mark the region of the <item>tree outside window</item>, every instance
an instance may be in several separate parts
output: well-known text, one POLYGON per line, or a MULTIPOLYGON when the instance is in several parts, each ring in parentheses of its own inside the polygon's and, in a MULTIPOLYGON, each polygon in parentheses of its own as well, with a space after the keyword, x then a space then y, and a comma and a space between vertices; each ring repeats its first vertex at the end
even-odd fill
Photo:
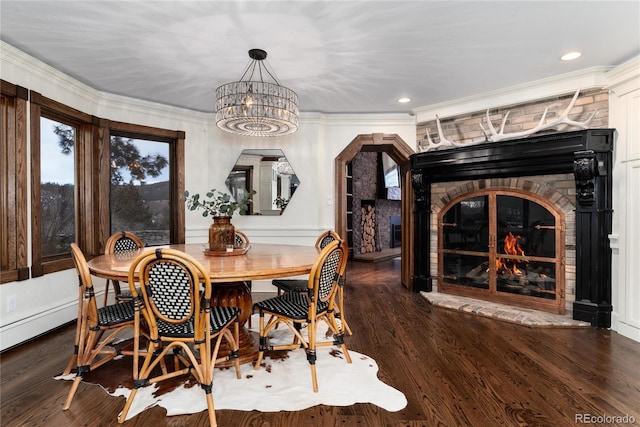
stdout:
POLYGON ((62 254, 70 252, 70 244, 76 240, 76 231, 75 182, 75 167, 74 148, 76 136, 76 128, 41 116, 41 162, 40 166, 41 182, 40 188, 41 228, 41 249, 43 257, 62 254))
POLYGON ((148 245, 158 245, 170 243, 170 231, 171 219, 169 169, 169 144, 161 141, 135 139, 111 135, 111 155, 110 159, 111 169, 110 215, 111 221, 111 232, 125 230, 135 232, 148 245))
MULTIPOLYGON (((170 244, 170 231, 169 144, 165 142, 128 138, 121 136, 110 136, 110 203, 111 233, 123 230, 132 231, 139 235, 147 245, 170 244)), ((58 247, 63 253, 68 251, 69 244, 74 241, 73 226, 73 185, 58 183, 43 183, 41 188, 43 216, 43 239, 43 254, 52 254, 58 247)), ((75 141, 75 130, 71 127, 58 123, 53 125, 53 132, 57 135, 60 155, 72 157, 75 141)), ((65 175, 64 171, 73 170, 72 164, 70 169, 62 168, 58 173, 65 175)))

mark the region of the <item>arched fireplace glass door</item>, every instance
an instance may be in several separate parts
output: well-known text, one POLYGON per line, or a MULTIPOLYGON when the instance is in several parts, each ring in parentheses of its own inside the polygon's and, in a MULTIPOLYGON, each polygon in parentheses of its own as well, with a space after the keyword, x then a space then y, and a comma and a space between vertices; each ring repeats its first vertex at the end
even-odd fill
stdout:
POLYGON ((565 257, 564 214, 548 201, 525 192, 509 190, 486 190, 463 196, 453 200, 441 210, 438 220, 438 285, 440 291, 470 297, 564 314, 564 261, 565 257))

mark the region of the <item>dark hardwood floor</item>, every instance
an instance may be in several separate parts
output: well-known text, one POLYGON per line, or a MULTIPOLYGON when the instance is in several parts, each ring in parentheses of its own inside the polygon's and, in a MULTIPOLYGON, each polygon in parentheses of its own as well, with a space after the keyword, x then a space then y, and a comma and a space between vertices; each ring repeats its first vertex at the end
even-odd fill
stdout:
MULTIPOLYGON (((611 331, 599 329, 535 329, 432 307, 421 296, 400 287, 399 261, 390 260, 377 263, 349 262, 346 293, 349 323, 355 334, 345 340, 351 349, 373 357, 379 365, 379 375, 384 382, 404 392, 408 400, 407 408, 393 414, 368 403, 342 407, 317 406, 303 411, 270 413, 218 410, 217 419, 220 426, 284 426, 566 426, 576 425, 576 414, 588 414, 592 417, 635 417, 635 425, 640 425, 640 344, 611 331)), ((70 383, 53 379, 65 366, 72 352, 74 331, 71 325, 1 355, 1 426, 113 426, 125 400, 120 397, 110 397, 97 386, 81 384, 70 410, 62 412, 62 408, 70 383)), ((166 417, 163 408, 152 408, 126 422, 124 426, 207 426, 207 411, 189 416, 166 417)), ((591 425, 621 425, 614 422, 591 425)))

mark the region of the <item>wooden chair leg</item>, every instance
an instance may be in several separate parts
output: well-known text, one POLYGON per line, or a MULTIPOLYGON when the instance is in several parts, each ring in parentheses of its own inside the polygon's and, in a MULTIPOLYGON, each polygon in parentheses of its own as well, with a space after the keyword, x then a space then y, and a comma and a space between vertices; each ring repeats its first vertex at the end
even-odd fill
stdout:
POLYGON ((310 365, 311 371, 313 388, 314 392, 318 392, 318 386, 316 370, 316 358, 317 354, 316 351, 317 347, 316 342, 317 322, 313 318, 309 324, 308 322, 308 346, 306 350, 307 352, 307 359, 310 365))
POLYGON ((334 329, 340 332, 341 336, 339 338, 340 346, 347 362, 347 363, 351 364, 352 362, 347 346, 343 339, 345 334, 344 328, 339 328, 336 320, 334 316, 324 318, 332 325, 329 329, 334 329))
POLYGON ((341 323, 342 328, 341 328, 343 332, 346 332, 349 336, 353 335, 352 331, 349 326, 346 320, 346 318, 344 310, 344 302, 343 304, 344 298, 343 291, 344 290, 340 289, 339 298, 339 316, 341 323))
POLYGON ((353 334, 346 320, 343 315, 343 312, 339 312, 338 315, 340 319, 341 324, 341 328, 340 329, 348 335, 350 336, 353 335, 353 334))
MULTIPOLYGON (((234 342, 233 351, 238 351, 239 349, 239 320, 235 319, 237 320, 234 323, 234 331, 232 335, 233 335, 234 342)), ((241 379, 241 375, 240 362, 239 357, 236 357, 235 360, 234 364, 236 372, 236 375, 237 379, 241 379)))
POLYGON ((82 325, 82 319, 83 313, 81 309, 78 310, 77 318, 75 338, 74 345, 74 353, 71 358, 68 364, 63 372, 63 375, 67 375, 70 374, 73 367, 77 364, 80 338, 81 331, 82 325))
POLYGON ((216 427, 217 425, 214 405, 212 392, 207 392, 206 395, 207 405, 209 418, 210 426, 212 427, 216 427))
POLYGON ((72 372, 71 371, 76 364, 77 360, 77 351, 71 358, 68 364, 62 374, 63 375, 68 375, 72 372))
POLYGON ((118 423, 121 424, 126 420, 126 417, 135 397, 137 391, 136 387, 131 390, 131 393, 127 399, 127 400, 123 409, 118 418, 118 423))
POLYGON ((76 376, 67 397, 67 399, 63 408, 63 410, 68 410, 71 404, 75 394, 82 379, 82 377, 80 376, 76 376))
POLYGON ((112 281, 110 280, 112 279, 108 279, 106 280, 105 291, 104 296, 103 307, 108 305, 108 299, 109 289, 112 281))
POLYGON ((260 313, 259 320, 259 325, 260 345, 257 359, 254 365, 254 370, 258 370, 262 361, 264 354, 264 348, 263 350, 264 341, 267 337, 263 337, 264 326, 264 315, 261 311, 260 313))
POLYGON ((346 345, 346 344, 343 343, 341 346, 342 351, 345 356, 345 358, 347 361, 347 363, 351 364, 352 362, 350 355, 350 354, 346 345))
POLYGON ((120 303, 119 297, 121 293, 120 282, 115 280, 108 279, 106 285, 105 289, 104 306, 108 305, 108 301, 109 287, 111 286, 113 287, 114 299, 114 303, 120 303))
MULTIPOLYGON (((78 359, 78 355, 80 338, 82 326, 83 310, 81 304, 78 304, 77 316, 76 323, 76 328, 74 340, 74 353, 71 358, 67 366, 63 372, 63 375, 68 375, 76 364, 78 359)), ((78 299, 82 301, 83 295, 83 288, 79 285, 78 290, 79 292, 78 299)))
POLYGON ((318 386, 316 370, 316 365, 312 363, 311 368, 312 380, 313 388, 314 392, 318 392, 318 386))

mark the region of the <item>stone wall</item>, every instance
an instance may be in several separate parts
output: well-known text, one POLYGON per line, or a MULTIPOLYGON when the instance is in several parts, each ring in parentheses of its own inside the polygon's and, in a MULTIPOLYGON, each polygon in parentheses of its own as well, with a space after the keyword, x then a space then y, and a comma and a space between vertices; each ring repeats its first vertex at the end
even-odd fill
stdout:
MULTIPOLYGON (((569 105, 575 93, 573 93, 522 104, 503 106, 489 111, 493 126, 498 130, 505 114, 510 112, 504 129, 505 133, 518 132, 534 128, 539 123, 544 111, 548 107, 545 123, 549 123, 560 116, 569 105)), ((486 118, 486 110, 453 117, 441 118, 441 124, 445 139, 460 143, 481 142, 487 140, 480 125, 489 133, 486 118)), ((586 121, 595 110, 597 112, 589 125, 590 128, 608 128, 609 103, 607 90, 597 89, 589 91, 581 92, 574 106, 569 113, 569 119, 577 121, 586 121)), ((422 151, 427 145, 427 132, 434 144, 440 141, 435 120, 417 123, 417 151, 422 151)), ((540 133, 552 133, 578 129, 566 125, 560 125, 554 129, 549 129, 540 133)))
POLYGON ((355 256, 361 254, 362 240, 362 232, 361 225, 362 215, 361 210, 363 200, 368 201, 373 201, 375 205, 377 227, 376 234, 377 239, 376 244, 376 250, 379 251, 390 247, 391 242, 390 231, 390 220, 391 216, 400 215, 401 201, 397 200, 378 199, 376 194, 377 180, 377 153, 373 152, 359 152, 352 161, 353 171, 353 248, 355 256))

